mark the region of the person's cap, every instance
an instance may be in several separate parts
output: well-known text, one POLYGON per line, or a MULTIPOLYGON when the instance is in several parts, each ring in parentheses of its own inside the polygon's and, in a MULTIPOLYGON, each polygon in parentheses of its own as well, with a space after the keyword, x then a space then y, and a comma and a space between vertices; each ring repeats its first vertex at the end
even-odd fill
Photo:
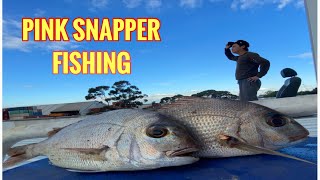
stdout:
POLYGON ((234 44, 236 43, 237 44, 240 46, 244 46, 243 45, 248 48, 249 47, 249 43, 247 41, 243 40, 239 40, 235 42, 229 42, 228 45, 229 43, 233 45, 234 44))

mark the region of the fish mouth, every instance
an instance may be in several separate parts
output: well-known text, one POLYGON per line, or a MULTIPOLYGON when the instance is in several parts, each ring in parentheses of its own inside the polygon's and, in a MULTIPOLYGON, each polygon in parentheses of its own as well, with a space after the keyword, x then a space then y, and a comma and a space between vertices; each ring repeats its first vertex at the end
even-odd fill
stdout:
POLYGON ((309 133, 307 130, 306 133, 302 134, 297 136, 289 137, 289 141, 292 142, 300 140, 304 140, 304 139, 308 138, 309 133))
POLYGON ((187 147, 189 148, 185 148, 173 151, 167 151, 166 154, 168 157, 185 156, 191 156, 193 152, 195 152, 199 150, 198 148, 194 147, 187 147))
POLYGON ((266 148, 273 149, 287 148, 286 147, 295 145, 300 143, 303 142, 309 138, 309 136, 307 135, 302 135, 298 136, 291 137, 288 139, 289 141, 288 143, 276 144, 272 144, 270 148, 268 145, 263 146, 266 148))

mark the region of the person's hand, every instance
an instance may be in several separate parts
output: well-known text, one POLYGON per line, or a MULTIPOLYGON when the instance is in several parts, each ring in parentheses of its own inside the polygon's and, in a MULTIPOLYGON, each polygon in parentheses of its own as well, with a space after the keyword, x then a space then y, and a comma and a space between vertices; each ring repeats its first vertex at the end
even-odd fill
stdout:
POLYGON ((225 49, 229 49, 231 47, 233 47, 231 46, 235 43, 233 42, 228 42, 226 45, 225 49))
POLYGON ((254 76, 247 79, 247 80, 251 82, 255 82, 260 78, 258 76, 254 76))

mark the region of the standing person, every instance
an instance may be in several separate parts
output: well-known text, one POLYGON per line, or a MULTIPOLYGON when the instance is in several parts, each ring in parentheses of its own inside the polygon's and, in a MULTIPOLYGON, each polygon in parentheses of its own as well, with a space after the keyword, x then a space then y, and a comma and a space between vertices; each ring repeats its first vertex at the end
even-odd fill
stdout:
POLYGON ((261 84, 260 78, 267 74, 270 66, 270 62, 268 60, 261 57, 256 53, 248 51, 249 43, 243 40, 239 40, 235 42, 228 42, 225 48, 225 54, 228 58, 230 60, 236 61, 237 63, 235 75, 237 82, 238 80, 240 94, 239 92, 240 101, 251 101, 258 100, 257 96, 257 92, 260 88, 261 84), (234 56, 232 53, 238 54, 240 56, 234 56), (232 52, 231 54, 230 47, 232 47, 232 52), (260 72, 258 70, 260 66, 260 72))

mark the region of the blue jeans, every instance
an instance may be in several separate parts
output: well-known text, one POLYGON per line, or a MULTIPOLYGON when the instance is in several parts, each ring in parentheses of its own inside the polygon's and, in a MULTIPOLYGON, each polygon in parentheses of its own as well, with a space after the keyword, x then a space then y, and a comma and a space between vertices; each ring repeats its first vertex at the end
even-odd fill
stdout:
POLYGON ((259 79, 255 82, 251 82, 246 79, 241 79, 243 80, 238 80, 239 88, 239 95, 240 101, 251 101, 258 100, 257 95, 257 93, 261 86, 261 81, 259 79))

